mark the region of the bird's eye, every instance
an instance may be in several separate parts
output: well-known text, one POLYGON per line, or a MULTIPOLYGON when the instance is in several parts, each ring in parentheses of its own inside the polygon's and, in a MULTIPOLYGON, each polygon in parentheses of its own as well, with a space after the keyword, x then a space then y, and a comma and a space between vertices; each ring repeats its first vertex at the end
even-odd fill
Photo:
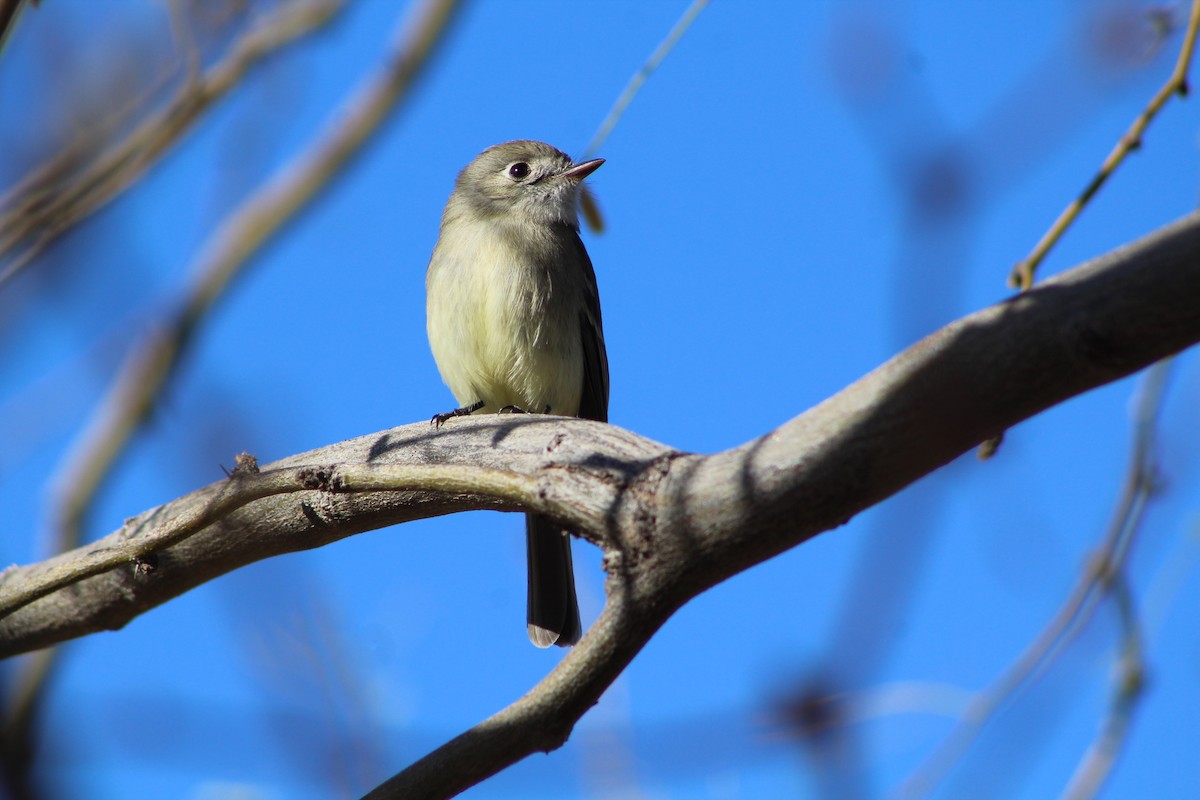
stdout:
POLYGON ((509 176, 516 180, 522 180, 530 174, 530 168, 528 164, 524 162, 518 162, 511 164, 508 168, 508 172, 509 176))

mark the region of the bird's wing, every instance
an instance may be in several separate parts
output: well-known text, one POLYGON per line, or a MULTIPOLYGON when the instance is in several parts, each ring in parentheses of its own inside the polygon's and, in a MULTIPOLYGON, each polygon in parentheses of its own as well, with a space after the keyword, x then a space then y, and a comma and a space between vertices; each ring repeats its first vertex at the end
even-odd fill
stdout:
POLYGON ((575 235, 575 243, 585 275, 584 311, 580 314, 580 327, 583 357, 583 384, 578 417, 608 422, 609 386, 609 374, 597 283, 593 267, 581 240, 575 235))

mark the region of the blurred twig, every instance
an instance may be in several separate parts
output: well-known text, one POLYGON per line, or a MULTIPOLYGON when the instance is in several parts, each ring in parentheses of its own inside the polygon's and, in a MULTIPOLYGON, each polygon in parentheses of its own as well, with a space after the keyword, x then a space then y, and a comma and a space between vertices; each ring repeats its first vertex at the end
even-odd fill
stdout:
POLYGON ((584 152, 583 159, 592 158, 607 139, 625 111, 649 76, 654 72, 683 36, 691 25, 708 4, 709 0, 694 0, 691 4, 643 65, 630 80, 614 104, 603 122, 584 152))
MULTIPOLYGON (((1120 605, 1125 587, 1124 570, 1130 548, 1136 536, 1148 502, 1157 487, 1158 479, 1155 468, 1155 435, 1171 359, 1164 359, 1148 369, 1140 388, 1134 413, 1134 447, 1120 501, 1105 537, 1097 552, 1090 558, 1072 592, 1041 633, 998 680, 974 697, 957 726, 931 755, 898 789, 896 797, 915 797, 928 795, 956 763, 996 712, 1041 673, 1045 671, 1077 632, 1083 629, 1106 598, 1114 597, 1120 605)), ((1126 622, 1122 611, 1122 679, 1137 674, 1137 680, 1126 680, 1129 691, 1119 690, 1102 743, 1096 745, 1107 754, 1110 766, 1123 735, 1116 735, 1127 720, 1141 680, 1140 637, 1135 620, 1126 622)))
POLYGON ((1025 291, 1032 287, 1036 268, 1073 222, 1085 206, 1113 173, 1129 153, 1140 147, 1145 129, 1173 95, 1185 96, 1189 93, 1188 74, 1200 25, 1200 0, 1193 0, 1188 23, 1175 68, 1167 81, 1154 96, 1121 138, 1105 160, 1097 173, 1077 198, 1073 200, 1055 221, 1030 254, 1013 268, 1008 280, 1010 286, 1025 291))
POLYGON ((1062 796, 1068 800, 1087 800, 1096 796, 1108 778, 1126 740, 1133 712, 1145 686, 1145 672, 1141 629, 1127 581, 1122 573, 1112 575, 1110 590, 1115 602, 1121 630, 1122 651, 1117 660, 1114 691, 1109 713, 1096 740, 1085 754, 1062 796))
MULTIPOLYGON (((627 108, 650 75, 654 72, 675 46, 711 0, 693 0, 665 38, 627 84, 582 155, 581 159, 593 158, 607 139, 627 108)), ((581 210, 590 229, 598 233, 604 230, 604 222, 598 206, 586 184, 581 195, 581 210)))
MULTIPOLYGON (((347 0, 300 0, 283 4, 253 27, 235 44, 223 59, 201 75, 191 73, 167 105, 136 126, 125 138, 97 153, 80 168, 72 168, 80 154, 72 152, 59 153, 0 199, 0 259, 9 258, 8 264, 0 271, 0 285, 15 275, 64 232, 92 214, 135 182, 202 117, 203 113, 235 88, 250 68, 269 55, 327 24, 347 0)), ((185 54, 190 65, 195 57, 185 54)))

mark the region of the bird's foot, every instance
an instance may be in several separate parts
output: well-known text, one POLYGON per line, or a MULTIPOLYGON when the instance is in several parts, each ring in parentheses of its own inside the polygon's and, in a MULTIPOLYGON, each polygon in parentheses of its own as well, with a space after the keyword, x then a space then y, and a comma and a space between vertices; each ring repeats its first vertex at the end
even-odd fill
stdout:
MULTIPOLYGON (((499 409, 497 413, 501 414, 512 413, 527 414, 538 413, 521 408, 515 405, 508 405, 499 409)), ((550 413, 551 408, 548 404, 541 413, 546 414, 550 413)))
POLYGON ((431 418, 431 422, 436 428, 440 428, 445 422, 454 417, 469 415, 480 409, 485 405, 483 401, 479 401, 471 405, 455 409, 449 412, 436 414, 431 418))

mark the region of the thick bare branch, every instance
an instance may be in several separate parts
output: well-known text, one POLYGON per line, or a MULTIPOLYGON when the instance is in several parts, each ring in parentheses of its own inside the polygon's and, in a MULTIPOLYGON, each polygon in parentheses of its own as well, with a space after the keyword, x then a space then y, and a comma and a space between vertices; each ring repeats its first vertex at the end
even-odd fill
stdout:
POLYGON ((219 484, 141 515, 114 535, 41 565, 14 568, 4 573, 0 593, 26 592, 53 570, 119 547, 121 566, 63 585, 0 619, 0 655, 9 655, 129 622, 134 616, 226 571, 270 555, 318 546, 350 534, 412 519, 474 508, 531 508, 558 518, 604 549, 608 602, 601 620, 542 683, 514 705, 416 763, 379 789, 377 797, 448 796, 539 749, 553 748, 658 627, 683 603, 714 584, 845 521, 964 452, 987 437, 1063 400, 1124 376, 1200 340, 1200 214, 1194 214, 1146 238, 941 329, 830 399, 752 443, 710 457, 679 453, 620 429, 588 421, 536 416, 460 418, 438 432, 422 422, 282 460, 258 477, 292 483, 280 491, 216 513, 178 535, 184 514, 201 514, 247 478, 219 484), (154 569, 124 565, 131 554, 154 569), (479 480, 463 480, 463 469, 479 469, 479 480))
POLYGON ((596 423, 564 429, 559 418, 507 416, 459 419, 435 432, 426 421, 322 448, 269 465, 260 474, 227 479, 129 519, 121 529, 100 540, 31 566, 9 568, 0 577, 0 658, 102 630, 119 628, 141 613, 223 573, 268 556, 320 546, 352 534, 410 520, 475 508, 512 509, 529 506, 588 529, 601 528, 617 488, 598 492, 599 467, 581 473, 580 480, 564 479, 602 453, 611 456, 611 472, 659 457, 666 450, 623 431, 596 423), (475 494, 467 493, 463 470, 468 470, 475 494))
POLYGON ((1200 340, 1200 214, 1194 214, 1168 228, 1049 281, 1027 293, 967 317, 940 330, 833 397, 757 441, 711 456, 679 456, 654 462, 622 494, 614 540, 605 536, 608 601, 603 618, 549 676, 518 702, 413 764, 371 793, 370 798, 449 797, 542 748, 562 730, 565 716, 571 726, 603 690, 592 682, 603 666, 625 665, 632 656, 628 641, 612 632, 616 629, 644 639, 632 648, 633 654, 678 607, 707 587, 835 526, 972 448, 979 441, 1061 401, 1124 376, 1200 340), (552 700, 563 710, 549 728, 536 703, 552 700))

